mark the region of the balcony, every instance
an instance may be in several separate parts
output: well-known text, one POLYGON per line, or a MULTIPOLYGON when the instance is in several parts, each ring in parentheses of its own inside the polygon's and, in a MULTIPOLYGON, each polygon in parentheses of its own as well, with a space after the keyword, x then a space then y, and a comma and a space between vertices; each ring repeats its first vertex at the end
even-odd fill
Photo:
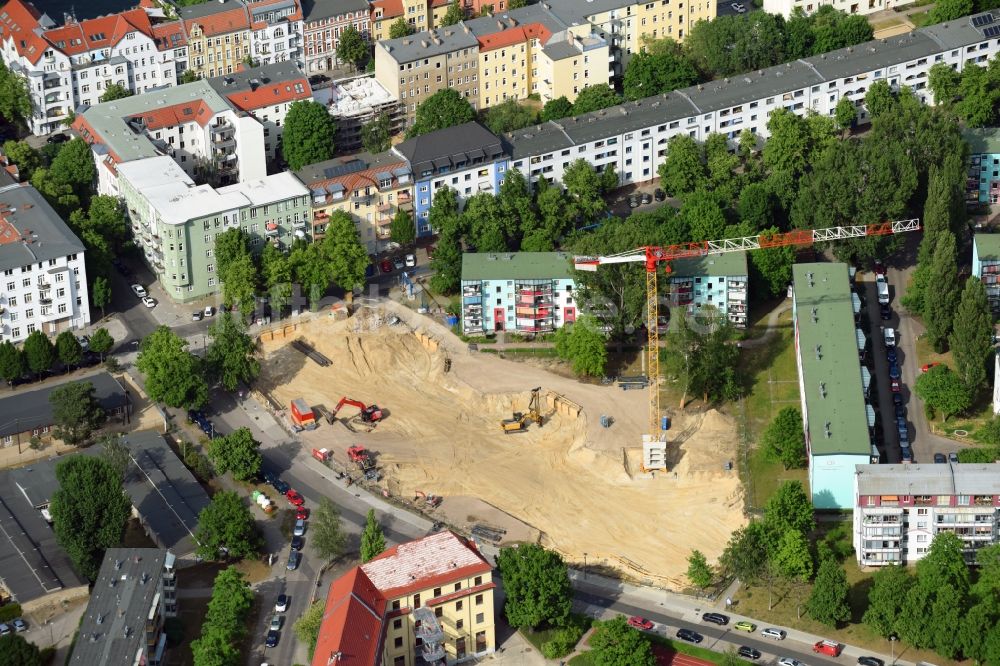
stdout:
POLYGON ((217 140, 217 137, 228 134, 232 135, 235 131, 234 126, 227 122, 222 122, 211 126, 210 128, 213 140, 217 140))
POLYGON ((391 240, 391 229, 387 227, 378 227, 376 230, 376 238, 379 240, 391 240))
POLYGON ((236 143, 233 135, 228 136, 219 134, 213 137, 213 145, 218 149, 222 149, 235 147, 236 143))
POLYGON ((298 218, 293 220, 292 225, 293 229, 304 229, 308 225, 308 221, 305 219, 300 219, 298 218))
POLYGON ((279 236, 280 232, 279 226, 275 223, 266 223, 265 234, 272 237, 279 236))
POLYGON ((379 213, 383 213, 383 214, 391 212, 393 207, 391 203, 385 202, 378 205, 377 209, 379 213))

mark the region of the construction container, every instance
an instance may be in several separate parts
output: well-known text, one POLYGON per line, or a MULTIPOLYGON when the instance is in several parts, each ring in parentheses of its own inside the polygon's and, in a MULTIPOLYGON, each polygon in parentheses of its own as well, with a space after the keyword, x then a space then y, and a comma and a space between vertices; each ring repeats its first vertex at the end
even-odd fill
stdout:
POLYGON ((312 456, 321 462, 325 463, 329 460, 331 453, 328 449, 324 448, 318 449, 313 448, 312 451, 312 456))
POLYGON ((304 429, 311 430, 316 428, 317 424, 314 412, 302 398, 296 398, 290 402, 290 412, 292 420, 295 425, 304 429))
POLYGON ((671 421, 669 417, 663 416, 661 419, 661 430, 666 431, 670 429, 671 425, 671 421))

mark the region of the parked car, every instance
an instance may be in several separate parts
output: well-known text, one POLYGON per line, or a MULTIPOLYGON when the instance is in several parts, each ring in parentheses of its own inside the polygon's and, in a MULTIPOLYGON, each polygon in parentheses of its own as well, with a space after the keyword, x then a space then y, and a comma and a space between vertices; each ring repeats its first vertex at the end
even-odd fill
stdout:
POLYGON ((835 657, 839 656, 843 649, 843 645, 835 641, 825 640, 821 640, 812 645, 813 653, 824 654, 835 657))
POLYGON ((301 494, 294 490, 290 489, 285 493, 286 497, 292 505, 296 506, 300 506, 304 503, 304 499, 301 494))
POLYGON ((281 613, 286 612, 288 607, 288 596, 283 593, 279 594, 276 600, 274 611, 281 613))
POLYGON ((894 406, 894 412, 896 417, 905 419, 907 412, 905 405, 899 404, 894 406))
POLYGON ((743 13, 746 11, 745 6, 741 3, 731 3, 730 7, 737 13, 743 13))
POLYGON ((27 631, 28 627, 27 623, 21 618, 17 618, 13 620, 13 625, 15 632, 19 633, 27 631))
POLYGON ((897 393, 901 392, 901 382, 897 379, 891 379, 890 384, 890 389, 893 393, 897 393))
POLYGON ((195 311, 192 315, 192 321, 201 321, 203 318, 203 313, 200 311, 195 311))
POLYGON ((275 488, 278 493, 283 494, 287 493, 290 489, 290 486, 279 478, 275 478, 274 482, 270 484, 275 488))
POLYGON ((923 365, 921 368, 921 373, 925 373, 929 371, 930 369, 939 365, 941 364, 938 362, 933 362, 923 365))
POLYGON ((142 302, 146 308, 152 309, 157 306, 157 301, 151 297, 146 296, 141 299, 142 302))
POLYGON ((870 656, 859 656, 856 663, 860 666, 885 666, 885 662, 881 659, 876 657, 870 656))
POLYGON ((656 201, 661 202, 665 200, 666 196, 665 191, 659 188, 656 188, 653 195, 656 201))
POLYGON ((271 617, 270 626, 269 630, 274 632, 280 631, 281 627, 281 616, 276 614, 271 617))
POLYGON ((297 506, 296 509, 296 520, 304 520, 308 519, 309 513, 309 509, 303 506, 297 506))
POLYGON ((789 657, 781 657, 778 661, 779 666, 805 666, 804 663, 789 657))
POLYGON ((644 192, 640 194, 641 204, 646 205, 652 203, 652 197, 648 192, 644 192))
POLYGON ((761 656, 761 652, 755 648, 748 646, 740 646, 737 652, 740 657, 751 660, 758 660, 761 656))
POLYGON ((385 259, 380 262, 379 266, 382 273, 386 274, 391 273, 393 269, 392 263, 389 259, 385 259))
POLYGON ((889 368, 889 375, 891 379, 900 379, 901 373, 899 366, 895 363, 890 363, 889 368))
POLYGON ((765 628, 760 632, 762 637, 777 640, 782 640, 786 637, 786 633, 784 630, 775 628, 765 628))
POLYGON ((637 208, 640 204, 640 198, 638 194, 631 194, 628 198, 628 203, 630 208, 637 208))
POLYGON ((210 317, 214 316, 215 312, 215 310, 213 306, 206 306, 203 311, 203 316, 207 318, 210 317))
POLYGON ((70 141, 70 137, 64 133, 59 133, 51 135, 46 139, 47 143, 52 144, 59 144, 64 143, 70 141))
POLYGON ((696 632, 685 628, 681 628, 676 632, 676 637, 680 639, 691 643, 698 644, 703 641, 703 636, 696 632))
POLYGON ((640 616, 630 616, 627 621, 628 625, 638 629, 648 631, 654 628, 653 622, 640 616))
POLYGON ((4 623, 0 623, 0 637, 11 633, 11 628, 8 624, 4 623))
POLYGON ((889 320, 892 316, 890 304, 880 304, 880 315, 881 319, 885 320, 889 320))
POLYGON ((959 457, 957 453, 958 452, 950 452, 948 455, 949 462, 954 463, 959 463, 959 457))
POLYGON ((305 531, 305 521, 300 519, 296 521, 293 530, 293 536, 303 536, 305 531))
POLYGON ((739 621, 734 625, 734 629, 751 633, 756 630, 756 626, 754 623, 747 621, 739 621))
POLYGON ((914 461, 912 450, 908 445, 902 445, 902 443, 900 447, 901 453, 901 459, 903 463, 913 463, 914 461))
POLYGON ((877 275, 886 275, 886 267, 880 259, 875 259, 873 263, 873 272, 877 275))
POLYGON ((142 285, 136 284, 132 284, 131 289, 136 296, 140 298, 144 298, 148 295, 145 289, 142 285))
POLYGON ((315 85, 323 83, 330 81, 330 77, 322 74, 317 74, 309 77, 309 81, 310 85, 315 85))
POLYGON ((287 570, 292 571, 297 569, 299 565, 301 558, 301 553, 297 551, 292 550, 290 552, 286 567, 287 570))
POLYGON ((302 536, 293 536, 291 540, 291 548, 297 551, 301 551, 304 545, 304 540, 302 536))
POLYGON ((884 342, 886 347, 895 346, 896 344, 896 339, 895 330, 890 327, 885 327, 883 330, 883 334, 884 342))
POLYGON ((405 257, 405 267, 412 268, 416 266, 416 258, 414 254, 408 253, 405 257))
POLYGON ((276 631, 268 631, 266 636, 265 643, 266 647, 270 648, 274 648, 278 645, 280 638, 280 633, 276 631))
POLYGON ((896 364, 898 359, 897 353, 895 347, 888 347, 887 350, 887 361, 891 364, 896 364))
POLYGON ((948 460, 944 453, 936 452, 933 456, 934 463, 939 464, 947 464, 948 460))
POLYGON ((892 398, 894 406, 901 406, 905 404, 901 395, 897 393, 893 393, 892 398))
POLYGON ((722 626, 729 624, 729 617, 721 613, 709 612, 702 615, 702 620, 722 626))
POLYGON ((400 270, 405 267, 405 263, 403 257, 397 256, 392 258, 393 265, 396 270, 400 270))

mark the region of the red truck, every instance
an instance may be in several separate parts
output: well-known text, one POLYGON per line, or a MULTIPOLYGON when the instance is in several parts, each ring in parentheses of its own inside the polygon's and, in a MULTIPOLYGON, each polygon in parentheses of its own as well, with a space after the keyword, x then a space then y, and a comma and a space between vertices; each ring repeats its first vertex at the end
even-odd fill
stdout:
POLYGON ((813 645, 812 649, 814 653, 820 653, 835 657, 838 657, 841 653, 843 649, 842 645, 834 641, 826 640, 821 640, 813 645))

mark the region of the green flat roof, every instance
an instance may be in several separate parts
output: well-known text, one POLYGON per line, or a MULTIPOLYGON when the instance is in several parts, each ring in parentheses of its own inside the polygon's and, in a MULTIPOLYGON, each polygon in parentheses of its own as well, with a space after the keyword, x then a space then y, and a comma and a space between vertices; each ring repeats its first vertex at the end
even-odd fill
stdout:
POLYGON ((1000 129, 994 128, 982 128, 978 129, 964 128, 961 133, 966 142, 970 145, 972 154, 995 154, 1000 153, 1000 129))
POLYGON ((848 271, 846 264, 838 263, 794 264, 793 271, 798 353, 806 405, 811 452, 815 455, 851 454, 869 455, 870 447, 848 271), (828 422, 830 435, 825 434, 828 422))
POLYGON ((993 260, 1000 259, 1000 234, 974 234, 974 241, 977 251, 978 258, 981 260, 986 259, 993 260))
POLYGON ((567 279, 573 279, 573 268, 571 256, 565 253, 553 252, 520 252, 516 253, 464 253, 462 264, 462 280, 567 279))
POLYGON ((746 252, 740 252, 733 252, 686 259, 680 259, 670 262, 673 276, 748 276, 746 252))

